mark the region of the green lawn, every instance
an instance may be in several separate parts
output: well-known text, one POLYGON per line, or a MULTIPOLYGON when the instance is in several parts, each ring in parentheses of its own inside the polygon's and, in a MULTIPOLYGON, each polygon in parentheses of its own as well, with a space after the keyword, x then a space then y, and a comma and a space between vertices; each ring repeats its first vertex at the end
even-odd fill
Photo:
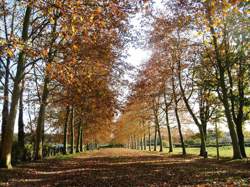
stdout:
MULTIPOLYGON (((224 146, 219 148, 220 156, 222 158, 231 158, 233 154, 233 151, 231 146, 224 146)), ((208 155, 210 157, 216 157, 217 153, 216 152, 216 147, 207 147, 208 155)), ((190 154, 199 155, 200 149, 198 148, 186 148, 187 155, 188 154, 190 154)), ((182 149, 178 147, 179 148, 174 148, 174 152, 170 154, 182 154, 182 149)), ((250 147, 246 147, 246 151, 248 158, 250 155, 250 147)), ((168 153, 168 148, 164 148, 164 153, 168 153)), ((151 149, 153 150, 152 147, 151 149)))

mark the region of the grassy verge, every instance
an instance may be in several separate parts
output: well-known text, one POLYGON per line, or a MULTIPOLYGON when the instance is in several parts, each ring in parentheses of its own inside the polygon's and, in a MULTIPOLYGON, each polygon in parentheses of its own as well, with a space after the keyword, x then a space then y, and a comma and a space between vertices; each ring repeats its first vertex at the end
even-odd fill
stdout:
MULTIPOLYGON (((232 158, 233 152, 232 147, 230 146, 224 146, 219 148, 220 158, 224 159, 222 158, 228 159, 232 158)), ((217 154, 216 147, 207 147, 208 155, 209 157, 213 157, 216 158, 217 154)), ((200 150, 199 148, 195 148, 187 147, 186 150, 187 154, 198 155, 199 155, 200 150)), ((179 146, 178 148, 174 148, 174 152, 170 154, 175 155, 182 154, 182 150, 179 146)), ((250 154, 250 147, 246 147, 246 152, 249 158, 250 154)), ((163 151, 163 153, 168 153, 168 148, 164 148, 163 151)), ((153 150, 152 148, 151 146, 151 150, 153 150)), ((159 150, 159 149, 160 148, 156 149, 159 150)))
POLYGON ((64 154, 60 154, 53 156, 45 158, 47 159, 52 159, 65 160, 73 158, 83 154, 87 152, 83 152, 79 153, 69 154, 69 153, 65 155, 64 154))

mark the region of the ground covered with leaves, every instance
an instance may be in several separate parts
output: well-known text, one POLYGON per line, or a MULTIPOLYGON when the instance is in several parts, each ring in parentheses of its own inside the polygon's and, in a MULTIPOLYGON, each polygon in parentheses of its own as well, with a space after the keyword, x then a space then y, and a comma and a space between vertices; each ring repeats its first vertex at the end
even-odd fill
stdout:
POLYGON ((211 159, 203 160, 205 159, 190 155, 184 157, 176 155, 169 155, 165 154, 144 152, 140 151, 117 148, 111 149, 103 149, 96 151, 78 154, 72 158, 68 157, 63 157, 51 159, 47 159, 42 161, 18 165, 12 170, 0 169, 0 185, 3 186, 102 186, 189 186, 250 186, 250 164, 246 161, 225 161, 227 160, 218 161, 211 159))

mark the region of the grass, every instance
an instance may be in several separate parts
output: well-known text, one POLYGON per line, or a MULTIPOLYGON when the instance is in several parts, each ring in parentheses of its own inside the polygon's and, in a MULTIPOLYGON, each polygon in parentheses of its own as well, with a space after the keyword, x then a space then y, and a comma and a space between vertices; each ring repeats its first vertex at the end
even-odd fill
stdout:
MULTIPOLYGON (((224 146, 219 148, 220 156, 222 158, 231 158, 233 154, 233 150, 231 146, 224 146)), ((217 155, 216 147, 207 147, 208 156, 212 157, 216 157, 217 155)), ((188 154, 192 154, 199 155, 200 149, 198 148, 187 148, 187 150, 186 150, 188 154)), ((180 154, 182 151, 182 149, 180 148, 175 148, 174 150, 174 154, 180 154)), ((246 147, 246 151, 247 155, 250 155, 250 147, 246 147)))
MULTIPOLYGON (((233 154, 233 151, 232 146, 224 146, 219 148, 220 158, 231 158, 233 154)), ((186 150, 187 154, 198 155, 199 155, 200 149, 201 148, 195 148, 187 147, 186 150)), ((216 147, 207 147, 208 155, 210 157, 216 157, 217 153, 216 151, 216 147)), ((176 148, 174 148, 174 152, 170 154, 179 155, 177 154, 182 154, 182 148, 178 147, 176 148)), ((246 147, 246 153, 249 157, 250 155, 250 147, 246 147)), ((168 148, 164 148, 163 151, 164 153, 168 153, 168 148)))
POLYGON ((81 153, 81 155, 85 153, 86 152, 83 152, 79 153, 69 154, 69 153, 65 155, 63 154, 58 154, 54 156, 49 157, 46 159, 50 159, 65 160, 70 159, 80 155, 81 153))

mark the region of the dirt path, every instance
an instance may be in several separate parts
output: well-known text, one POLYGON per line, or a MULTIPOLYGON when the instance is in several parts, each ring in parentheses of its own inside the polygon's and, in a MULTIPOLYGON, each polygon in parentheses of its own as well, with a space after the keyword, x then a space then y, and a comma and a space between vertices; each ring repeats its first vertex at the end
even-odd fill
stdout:
POLYGON ((176 156, 169 156, 131 150, 115 148, 116 149, 105 149, 81 154, 74 158, 64 160, 60 159, 50 159, 38 162, 20 165, 11 171, 5 170, 0 170, 0 185, 5 186, 92 186, 98 186, 102 187, 107 186, 164 186, 193 185, 224 186, 228 185, 237 186, 250 186, 250 165, 246 163, 241 164, 224 162, 219 162, 212 160, 204 160, 197 157, 190 156, 185 158, 176 156))

